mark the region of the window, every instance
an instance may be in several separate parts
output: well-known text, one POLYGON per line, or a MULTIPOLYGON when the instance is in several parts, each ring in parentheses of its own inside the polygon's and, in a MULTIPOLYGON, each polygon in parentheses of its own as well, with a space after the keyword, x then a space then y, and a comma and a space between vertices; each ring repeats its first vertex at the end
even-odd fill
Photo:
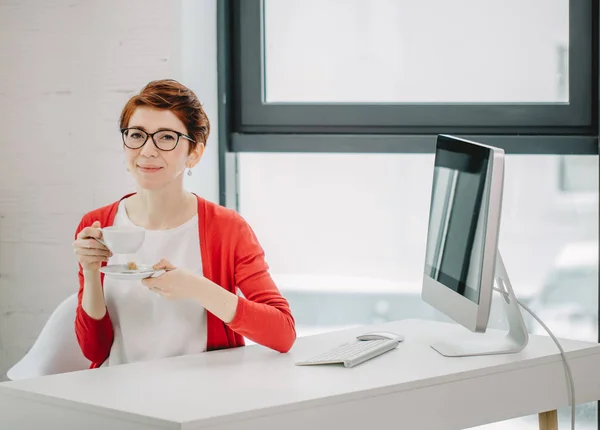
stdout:
MULTIPOLYGON (((239 158, 239 210, 254 228, 264 248, 273 276, 292 307, 300 336, 349 327, 408 318, 447 319, 420 299, 434 154, 326 154, 240 153, 239 158)), ((560 175, 559 155, 508 155, 507 159, 500 243, 500 249, 517 296, 531 307, 558 336, 596 342, 598 335, 598 190, 594 193, 595 203, 572 204, 565 210, 557 180, 560 175)), ((596 422, 596 406, 580 405, 578 412, 579 425, 596 422)), ((496 300, 492 306, 491 327, 506 328, 502 305, 496 300)), ((546 333, 524 312, 530 331, 537 334, 546 333)), ((525 428, 538 428, 534 417, 521 419, 525 428)), ((598 177, 598 155, 585 157, 596 165, 594 174, 598 177)), ((568 423, 568 409, 561 412, 561 422, 568 423)), ((512 421, 495 428, 515 428, 512 421)), ((576 156, 565 156, 565 160, 572 161, 576 156)))
MULTIPOLYGON (((509 0, 503 1, 447 0, 233 0, 229 18, 231 55, 220 54, 229 74, 221 83, 223 104, 219 116, 227 115, 227 154, 222 154, 222 184, 226 184, 226 201, 249 220, 264 248, 274 278, 293 308, 299 335, 412 317, 449 320, 420 299, 436 133, 446 133, 504 148, 507 154, 500 249, 517 295, 540 315, 558 336, 598 341, 598 79, 597 24, 597 4, 589 0, 509 0)), ((597 428, 597 403, 577 406, 578 427, 597 428)), ((538 428, 537 416, 482 427, 487 430, 538 428)), ((506 328, 502 305, 494 300, 489 326, 506 328)), ((560 410, 560 428, 567 428, 569 410, 560 410)), ((531 318, 525 316, 531 332, 544 334, 531 318)))
POLYGON ((555 133, 560 126, 568 133, 592 131, 592 62, 589 54, 592 48, 592 1, 544 0, 516 0, 498 1, 460 0, 449 2, 442 0, 375 0, 371 2, 356 0, 238 0, 235 6, 239 19, 236 37, 235 79, 240 88, 236 132, 309 132, 414 133, 452 127, 454 132, 476 132, 514 134, 518 132, 555 133))
POLYGON ((573 194, 597 194, 599 187, 598 166, 593 157, 580 156, 578 157, 561 157, 559 161, 560 165, 559 185, 560 189, 566 193, 573 194))
POLYGON ((375 0, 371 2, 359 0, 265 0, 263 5, 265 78, 265 102, 270 103, 517 103, 568 103, 569 0, 512 0, 485 2, 478 0, 375 0), (540 19, 540 11, 544 11, 544 19, 540 19))

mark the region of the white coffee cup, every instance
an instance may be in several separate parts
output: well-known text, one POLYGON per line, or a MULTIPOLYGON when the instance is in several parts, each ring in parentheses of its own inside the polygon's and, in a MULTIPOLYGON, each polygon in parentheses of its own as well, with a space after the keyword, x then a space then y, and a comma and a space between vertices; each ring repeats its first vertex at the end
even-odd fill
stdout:
POLYGON ((115 254, 131 254, 137 252, 142 245, 145 239, 145 229, 141 227, 133 226, 120 227, 110 226, 101 229, 103 237, 103 241, 108 248, 115 254))

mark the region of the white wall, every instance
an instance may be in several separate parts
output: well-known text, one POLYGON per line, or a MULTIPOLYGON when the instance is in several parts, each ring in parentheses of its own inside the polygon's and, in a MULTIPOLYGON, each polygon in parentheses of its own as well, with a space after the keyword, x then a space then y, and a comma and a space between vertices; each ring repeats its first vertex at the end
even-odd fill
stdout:
POLYGON ((71 246, 75 229, 84 212, 111 202, 133 189, 133 184, 125 169, 118 131, 118 116, 125 101, 151 79, 175 78, 192 88, 204 104, 213 129, 204 158, 186 184, 188 188, 213 201, 218 200, 217 122, 216 0, 143 0, 122 2, 115 0, 57 0, 50 2, 0 0, 0 347, 0 381, 8 368, 24 355, 39 333, 49 315, 59 302, 77 290, 76 263, 71 246))

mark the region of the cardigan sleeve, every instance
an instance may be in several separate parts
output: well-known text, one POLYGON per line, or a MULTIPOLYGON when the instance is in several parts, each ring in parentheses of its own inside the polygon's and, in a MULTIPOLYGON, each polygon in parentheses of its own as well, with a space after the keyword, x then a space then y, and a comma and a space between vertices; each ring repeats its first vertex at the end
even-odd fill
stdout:
POLYGON ((245 297, 239 297, 235 315, 232 321, 228 324, 231 329, 254 342, 281 352, 289 352, 296 338, 295 323, 287 300, 283 297, 269 274, 264 252, 251 228, 244 220, 240 218, 240 224, 235 242, 234 257, 234 265, 235 283, 245 297))
MULTIPOLYGON (((113 328, 108 309, 102 319, 98 320, 89 316, 82 307, 82 300, 84 284, 84 277, 81 264, 78 264, 79 269, 78 276, 79 280, 78 303, 76 311, 75 324, 76 337, 83 355, 92 362, 92 367, 99 367, 106 359, 110 352, 114 336, 113 328)), ((75 237, 87 226, 91 225, 93 222, 85 222, 85 217, 79 225, 76 232, 75 237)))

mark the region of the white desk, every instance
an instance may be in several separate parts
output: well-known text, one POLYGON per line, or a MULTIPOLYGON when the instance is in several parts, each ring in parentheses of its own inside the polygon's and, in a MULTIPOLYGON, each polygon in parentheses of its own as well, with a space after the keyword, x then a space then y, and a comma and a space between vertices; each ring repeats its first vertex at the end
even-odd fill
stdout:
MULTIPOLYGON (((430 342, 458 335, 477 336, 456 325, 422 320, 406 320, 375 326, 300 338, 290 353, 281 354, 257 346, 52 376, 0 384, 0 429, 38 429, 50 430, 85 429, 89 430, 194 429, 226 430, 367 429, 388 428, 399 429, 459 429, 552 410, 569 404, 563 365, 557 349, 550 338, 533 336, 528 347, 521 354, 466 358, 445 358, 429 347, 430 342), (305 358, 353 338, 368 329, 385 329, 402 333, 406 339, 397 349, 351 369, 336 365, 299 367, 292 364, 296 359, 305 358)), ((575 381, 577 402, 583 403, 600 399, 600 345, 564 340, 563 345, 569 357, 575 381)))

